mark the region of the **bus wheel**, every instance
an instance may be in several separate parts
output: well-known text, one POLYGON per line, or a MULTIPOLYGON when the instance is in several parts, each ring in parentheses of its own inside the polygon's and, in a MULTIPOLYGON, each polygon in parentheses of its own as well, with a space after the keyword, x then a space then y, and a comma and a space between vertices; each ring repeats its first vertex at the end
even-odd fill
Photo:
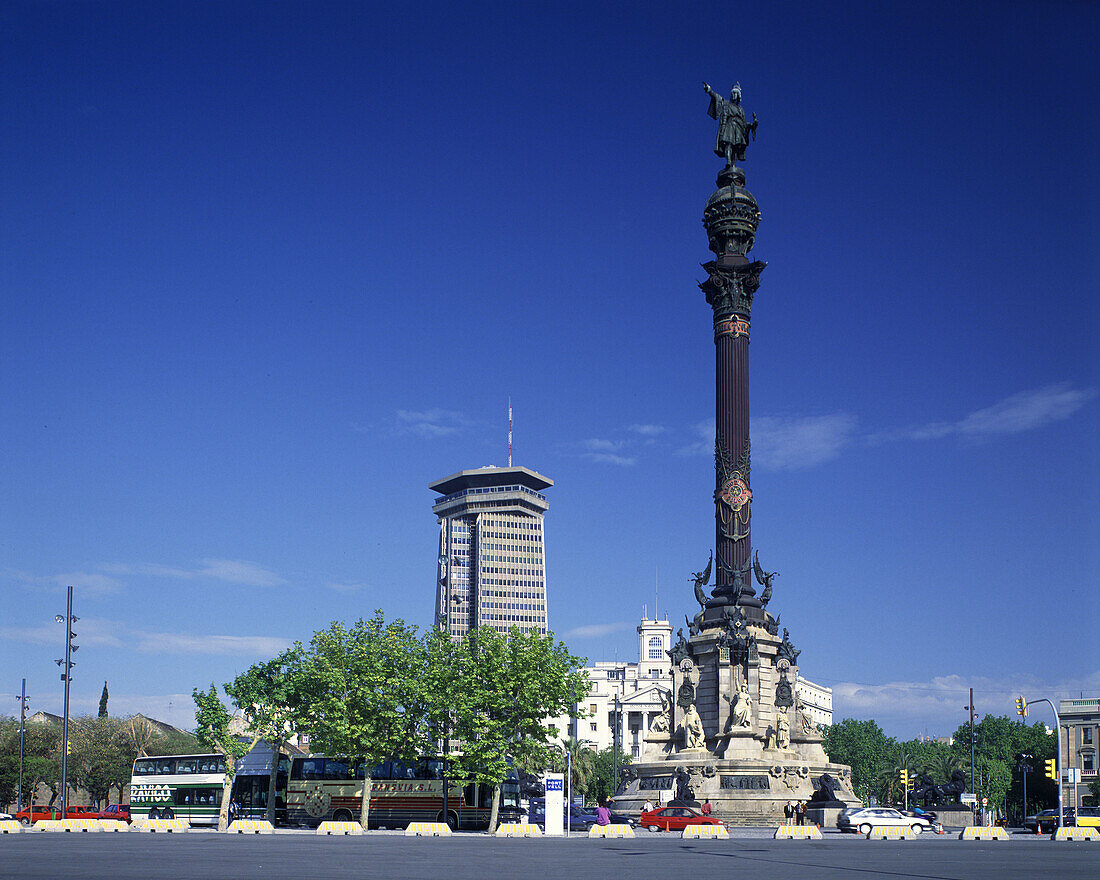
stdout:
POLYGON ((437 821, 441 822, 445 822, 451 831, 457 831, 459 827, 459 819, 456 813, 452 812, 448 812, 445 819, 444 818, 441 812, 437 817, 437 821))
POLYGON ((333 820, 340 822, 347 822, 354 821, 351 812, 347 810, 339 810, 334 813, 333 820))

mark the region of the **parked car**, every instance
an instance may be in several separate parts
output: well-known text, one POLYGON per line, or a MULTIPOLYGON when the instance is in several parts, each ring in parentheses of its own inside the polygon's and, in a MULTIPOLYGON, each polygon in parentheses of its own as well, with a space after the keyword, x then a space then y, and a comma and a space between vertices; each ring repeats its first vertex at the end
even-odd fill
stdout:
POLYGON ((639 822, 641 826, 651 831, 668 831, 681 830, 690 825, 725 825, 720 820, 703 814, 689 807, 664 807, 664 808, 641 812, 639 822))
POLYGON ((97 808, 91 806, 75 805, 71 805, 66 808, 64 819, 73 819, 98 818, 98 812, 97 808))
POLYGON ((45 805, 36 805, 25 808, 13 815, 18 820, 25 825, 31 825, 36 822, 43 820, 53 820, 62 818, 60 809, 45 805))
POLYGON ((0 821, 14 820, 14 817, 12 815, 5 812, 0 812, 0 821))
POLYGON ((103 810, 96 814, 96 818, 103 819, 109 819, 123 821, 127 823, 131 822, 130 808, 129 805, 115 804, 108 806, 103 810))
POLYGON ((1081 807, 1076 810, 1076 827, 1095 827, 1100 828, 1100 808, 1096 807, 1081 807))
POLYGON ((909 827, 916 833, 936 830, 933 822, 927 818, 913 814, 905 815, 901 810, 885 807, 872 807, 868 808, 851 808, 843 810, 837 818, 837 827, 842 831, 849 831, 867 835, 874 827, 909 827))
MULTIPOLYGON (((593 810, 572 805, 569 814, 568 823, 563 814, 563 827, 567 826, 574 830, 587 830, 597 823, 597 817, 593 810)), ((528 821, 544 829, 545 823, 545 800, 541 798, 531 798, 528 803, 528 821)), ((631 826, 636 825, 636 820, 628 816, 611 812, 611 820, 612 824, 627 824, 631 826)))
MULTIPOLYGON (((1024 826, 1026 830, 1043 834, 1052 833, 1058 826, 1057 817, 1058 813, 1057 809, 1046 809, 1033 816, 1026 817, 1024 826)), ((1065 824, 1073 827, 1075 820, 1075 810, 1071 807, 1064 807, 1065 824)))

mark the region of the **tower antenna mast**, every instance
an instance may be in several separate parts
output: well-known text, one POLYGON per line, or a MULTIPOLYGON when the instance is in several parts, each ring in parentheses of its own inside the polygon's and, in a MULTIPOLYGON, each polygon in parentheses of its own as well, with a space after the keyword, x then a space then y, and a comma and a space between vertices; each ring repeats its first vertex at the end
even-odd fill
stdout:
POLYGON ((512 409, 510 397, 508 399, 508 466, 512 468, 512 409))

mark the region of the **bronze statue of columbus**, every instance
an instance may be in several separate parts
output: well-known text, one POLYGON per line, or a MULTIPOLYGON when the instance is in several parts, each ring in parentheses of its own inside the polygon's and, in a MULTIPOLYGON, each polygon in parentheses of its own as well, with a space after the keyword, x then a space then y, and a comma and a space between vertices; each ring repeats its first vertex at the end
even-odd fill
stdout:
POLYGON ((734 167, 735 161, 744 161, 746 148, 751 134, 754 140, 758 122, 754 112, 751 124, 747 122, 741 103, 741 92, 739 84, 733 85, 729 99, 722 98, 704 81, 703 86, 710 98, 708 115, 719 123, 714 150, 715 154, 726 159, 728 168, 734 167))

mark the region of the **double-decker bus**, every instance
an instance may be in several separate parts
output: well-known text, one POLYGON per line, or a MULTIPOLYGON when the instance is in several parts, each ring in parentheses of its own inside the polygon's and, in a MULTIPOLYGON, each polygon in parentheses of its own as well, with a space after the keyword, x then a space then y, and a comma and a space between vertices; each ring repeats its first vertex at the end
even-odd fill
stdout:
MULTIPOLYGON (((372 769, 369 825, 373 828, 404 828, 414 821, 445 822, 454 830, 484 830, 488 828, 493 794, 493 785, 448 779, 448 801, 446 814, 443 808, 443 759, 425 758, 411 764, 398 761, 385 761, 372 769)), ((322 821, 359 821, 364 783, 364 761, 313 755, 293 758, 287 789, 287 810, 289 823, 316 826, 322 821)), ((501 786, 500 817, 519 816, 519 779, 513 771, 501 786)))
MULTIPOLYGON (((159 812, 170 806, 175 818, 187 820, 191 825, 217 825, 226 771, 224 756, 215 754, 146 757, 135 760, 131 779, 130 798, 131 816, 134 820, 148 818, 150 810, 156 805, 159 812)), ((243 818, 265 818, 273 751, 261 743, 238 762, 231 795, 239 807, 239 816, 243 818)), ((288 759, 281 754, 276 777, 276 820, 285 820, 285 800, 288 759)))

